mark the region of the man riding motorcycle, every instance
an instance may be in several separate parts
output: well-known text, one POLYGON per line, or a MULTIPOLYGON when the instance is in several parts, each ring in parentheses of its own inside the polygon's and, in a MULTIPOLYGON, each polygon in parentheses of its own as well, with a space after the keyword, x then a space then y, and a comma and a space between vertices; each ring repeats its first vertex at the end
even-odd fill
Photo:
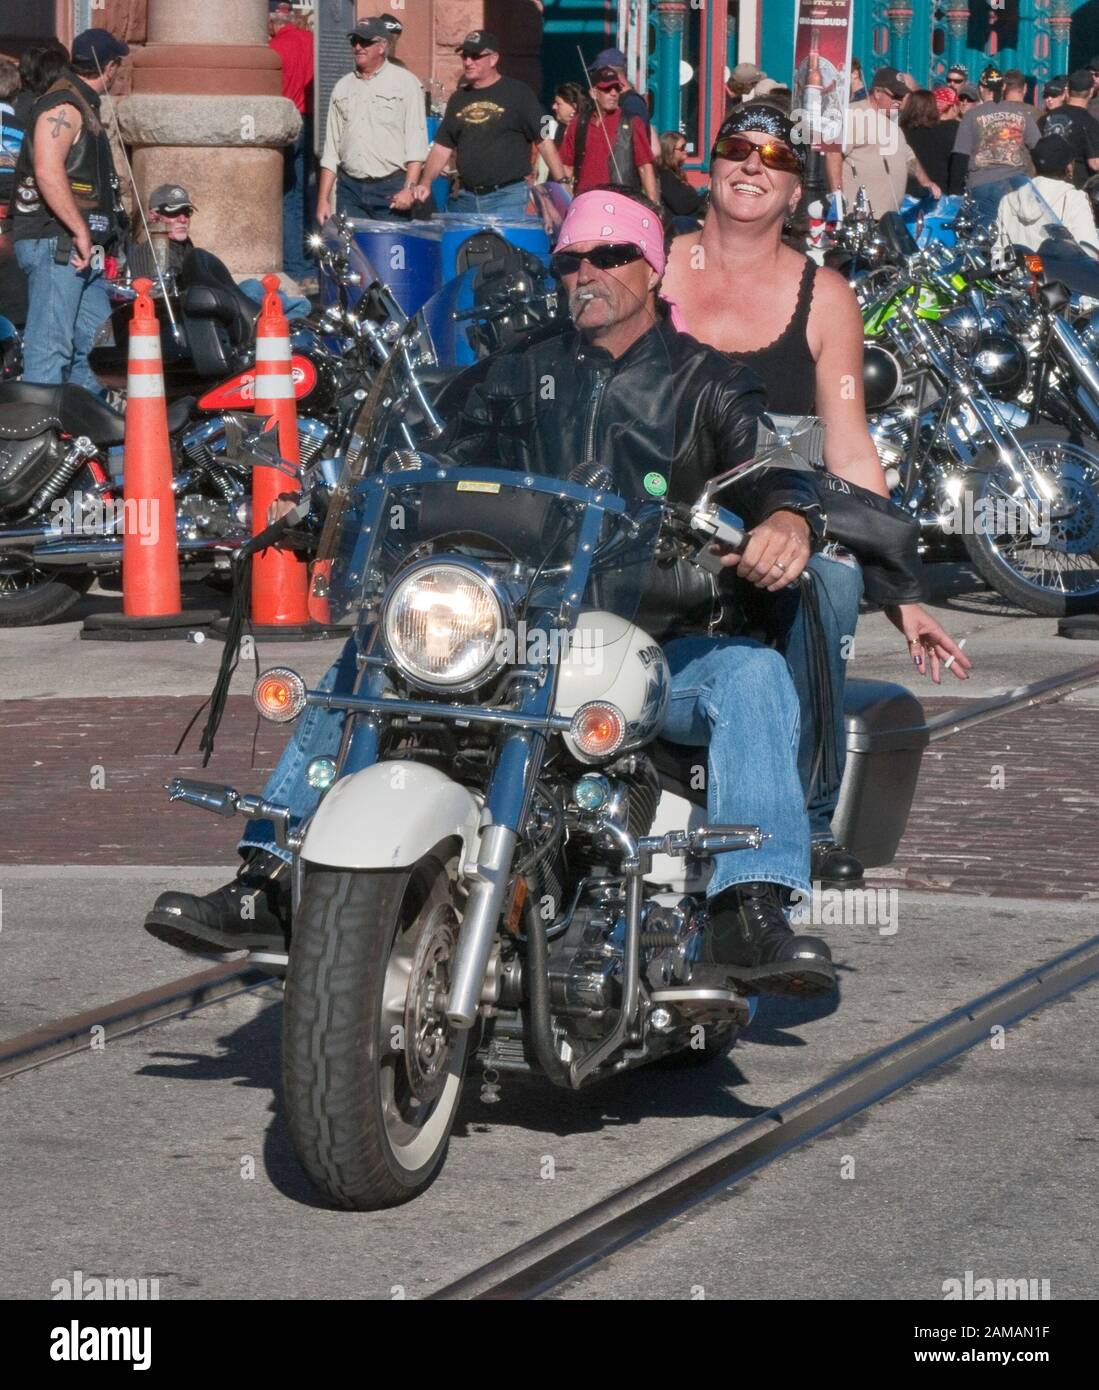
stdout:
MULTIPOLYGON (((464 375, 448 394, 461 403, 436 451, 453 463, 491 458, 499 466, 562 476, 583 465, 606 467, 612 489, 627 499, 666 496, 670 502, 692 502, 710 479, 753 457, 764 400, 759 384, 749 371, 674 329, 656 300, 666 259, 666 231, 659 209, 631 191, 611 185, 576 198, 563 225, 553 263, 567 293, 574 330, 496 355, 464 375), (660 436, 654 422, 670 413, 676 418, 675 458, 653 457, 646 443, 660 436)), ((796 759, 799 736, 799 703, 781 656, 749 639, 710 635, 729 598, 729 584, 702 584, 673 565, 656 592, 645 594, 646 630, 663 641, 673 680, 662 736, 676 743, 708 745, 707 794, 710 822, 760 824, 771 834, 746 867, 743 856, 720 855, 707 890, 710 920, 702 957, 691 978, 753 991, 822 993, 835 984, 830 952, 822 940, 792 933, 782 908, 789 891, 809 889, 809 830, 796 759)), ((256 821, 240 843, 246 860, 235 882, 205 896, 163 893, 144 923, 152 934, 186 950, 281 948, 289 923, 285 851, 276 845, 271 824, 256 821)), ((822 521, 815 488, 797 471, 769 468, 737 480, 724 495, 751 527, 742 552, 722 556, 723 577, 775 592, 795 581, 805 568, 822 521)), ((295 821, 311 815, 317 799, 302 776, 309 760, 338 748, 343 715, 311 705, 264 791, 265 799, 288 804, 295 821)), ((356 670, 351 642, 318 688, 349 690, 356 670)))

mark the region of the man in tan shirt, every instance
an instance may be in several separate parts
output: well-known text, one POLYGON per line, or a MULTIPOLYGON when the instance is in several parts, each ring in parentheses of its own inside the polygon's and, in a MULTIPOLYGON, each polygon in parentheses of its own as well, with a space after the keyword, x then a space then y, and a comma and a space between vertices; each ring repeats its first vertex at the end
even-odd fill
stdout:
POLYGON ((417 185, 428 149, 424 95, 420 82, 406 69, 388 61, 390 34, 386 21, 375 18, 362 20, 348 36, 354 53, 355 71, 340 79, 333 90, 329 106, 316 209, 317 221, 322 224, 334 213, 333 192, 337 193, 341 210, 351 216, 385 220, 396 215, 408 215, 413 203, 412 189, 417 185))
POLYGON ((830 192, 842 191, 847 206, 854 202, 860 188, 865 188, 875 219, 887 212, 898 210, 904 195, 910 169, 920 184, 936 198, 942 195, 940 188, 928 179, 894 117, 909 89, 896 69, 882 68, 873 75, 869 98, 848 106, 843 149, 825 149, 826 176, 830 192))

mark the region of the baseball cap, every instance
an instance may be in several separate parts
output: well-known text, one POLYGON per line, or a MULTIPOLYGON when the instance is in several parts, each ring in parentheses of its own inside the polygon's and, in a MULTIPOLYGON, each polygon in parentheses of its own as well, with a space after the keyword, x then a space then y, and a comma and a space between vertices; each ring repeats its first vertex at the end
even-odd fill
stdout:
POLYGON ((592 69, 603 67, 611 67, 621 70, 625 70, 627 66, 627 59, 625 54, 621 49, 609 48, 598 53, 592 63, 592 69))
POLYGON ((479 57, 489 53, 500 53, 500 43, 496 35, 489 31, 481 29, 472 31, 466 35, 456 52, 464 56, 479 57))
POLYGON ((1068 79, 1064 76, 1056 76, 1048 81, 1043 88, 1043 97, 1054 97, 1062 95, 1066 89, 1068 79))
POLYGON ((976 86, 971 83, 966 83, 959 88, 957 93, 959 100, 966 99, 973 102, 980 102, 980 97, 979 92, 976 86))
POLYGON ((1091 71, 1085 68, 1074 71, 1068 78, 1068 90, 1076 95, 1090 92, 1093 85, 1093 77, 1091 71))
POLYGON ((960 64, 950 65, 947 74, 948 77, 957 76, 963 77, 963 79, 968 77, 968 71, 965 66, 960 64))
POLYGON ((902 98, 908 95, 909 88, 901 79, 899 72, 893 67, 883 67, 874 72, 871 84, 871 90, 884 90, 894 97, 902 98))
POLYGON ((1003 80, 1003 75, 1001 71, 993 65, 989 65, 984 69, 980 75, 979 82, 980 85, 991 88, 1001 84, 1003 80))
POLYGON ((347 34, 347 39, 358 38, 367 43, 373 43, 387 39, 392 35, 388 24, 384 19, 369 17, 358 22, 355 28, 347 34))
POLYGON ((1031 154, 1037 173, 1042 174, 1054 173, 1063 174, 1066 169, 1074 160, 1074 152, 1072 147, 1064 137, 1056 133, 1051 133, 1042 137, 1032 149, 1031 154))
POLYGON ((618 84, 620 79, 618 70, 610 65, 603 65, 591 70, 591 79, 593 84, 610 83, 618 84))
POLYGON ((195 210, 195 206, 187 190, 181 185, 164 184, 153 189, 148 198, 148 207, 156 211, 177 212, 187 208, 195 210))
POLYGON ((129 55, 129 46, 105 29, 93 28, 84 31, 74 39, 71 51, 72 65, 78 69, 94 71, 101 68, 105 68, 108 63, 129 55))

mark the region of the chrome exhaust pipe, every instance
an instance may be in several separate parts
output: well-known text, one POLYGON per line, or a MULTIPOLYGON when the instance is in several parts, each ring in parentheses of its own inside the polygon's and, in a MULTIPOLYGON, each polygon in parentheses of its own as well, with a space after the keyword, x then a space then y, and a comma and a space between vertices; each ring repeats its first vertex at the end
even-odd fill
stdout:
MULTIPOLYGON (((88 568, 112 568, 121 564, 123 542, 119 539, 74 540, 34 547, 31 557, 40 568, 72 566, 88 568)), ((218 537, 180 538, 176 543, 181 558, 196 558, 224 556, 239 548, 246 538, 242 536, 232 538, 218 537)), ((0 532, 0 549, 5 544, 4 536, 0 532)))

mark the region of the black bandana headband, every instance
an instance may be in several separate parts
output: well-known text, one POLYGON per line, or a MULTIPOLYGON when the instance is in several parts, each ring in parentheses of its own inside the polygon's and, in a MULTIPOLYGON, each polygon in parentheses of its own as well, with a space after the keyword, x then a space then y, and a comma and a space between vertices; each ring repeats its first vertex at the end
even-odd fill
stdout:
MULTIPOLYGON (((743 133, 748 131, 766 134, 787 144, 793 149, 802 173, 806 170, 806 145, 798 138, 799 132, 791 118, 779 108, 762 101, 748 103, 737 106, 721 125, 715 140, 715 144, 726 136, 743 133)), ((714 157, 711 152, 711 163, 714 157)))

